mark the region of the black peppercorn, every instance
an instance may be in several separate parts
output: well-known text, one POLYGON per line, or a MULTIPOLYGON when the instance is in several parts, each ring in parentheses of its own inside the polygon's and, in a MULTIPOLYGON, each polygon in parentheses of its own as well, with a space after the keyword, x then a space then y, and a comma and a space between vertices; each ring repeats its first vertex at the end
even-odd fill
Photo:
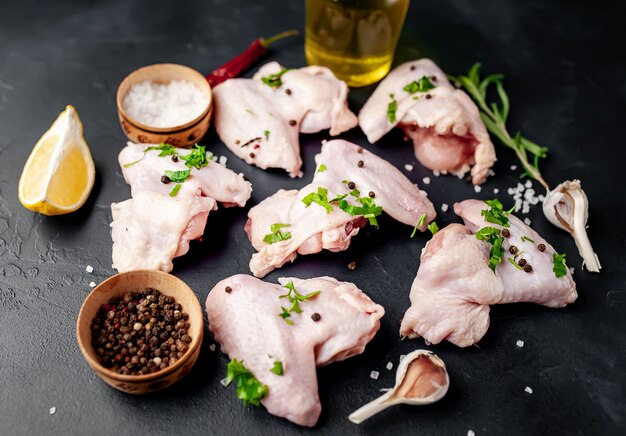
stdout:
POLYGON ((255 158, 255 154, 254 153, 250 153, 249 155, 251 158, 255 158))
POLYGON ((523 258, 519 260, 518 263, 519 266, 524 267, 527 263, 527 261, 523 258))
POLYGON ((317 322, 321 319, 321 315, 318 313, 314 313, 311 315, 311 319, 315 322, 317 322))
POLYGON ((361 160, 360 159, 357 163, 357 165, 360 169, 361 168, 364 166, 364 162, 361 160))
POLYGON ((161 182, 165 184, 167 184, 171 182, 171 180, 168 176, 164 175, 161 178, 161 182))
POLYGON ((506 238, 510 237, 510 232, 507 228, 503 229, 501 233, 502 233, 502 236, 506 238))
POLYGON ((368 194, 369 197, 371 198, 375 198, 375 193, 372 191, 371 190, 368 194))
POLYGON ((288 87, 285 91, 285 92, 287 95, 291 95, 292 93, 292 92, 288 87))
POLYGON ((348 269, 353 270, 356 268, 356 263, 357 262, 353 261, 348 264, 348 269))
POLYGON ((523 268, 524 271, 528 273, 532 272, 533 269, 531 265, 530 264, 526 264, 523 268))
POLYGON ((357 149, 357 153, 361 154, 363 152, 363 148, 362 147, 358 147, 357 149))
POLYGON ((431 94, 426 94, 425 98, 427 99, 431 99, 432 98, 431 94))
POLYGON ((516 246, 512 245, 509 248, 509 253, 514 255, 518 253, 518 248, 516 246))
POLYGON ((232 292, 232 288, 230 286, 226 286, 225 288, 225 292, 227 293, 231 293, 232 292))
POLYGON ((295 126, 297 123, 297 121, 292 119, 292 120, 289 121, 289 125, 291 126, 295 126))
POLYGON ((411 65, 410 70, 413 71, 417 68, 416 67, 415 65, 411 65))
POLYGON ((545 244, 542 243, 537 246, 539 247, 537 247, 539 251, 543 252, 547 249, 546 248, 545 244))
POLYGON ((173 155, 172 154, 171 159, 173 162, 178 162, 179 159, 177 155, 173 155))
POLYGON ((352 190, 355 189, 356 186, 355 183, 350 181, 348 184, 348 188, 352 190))

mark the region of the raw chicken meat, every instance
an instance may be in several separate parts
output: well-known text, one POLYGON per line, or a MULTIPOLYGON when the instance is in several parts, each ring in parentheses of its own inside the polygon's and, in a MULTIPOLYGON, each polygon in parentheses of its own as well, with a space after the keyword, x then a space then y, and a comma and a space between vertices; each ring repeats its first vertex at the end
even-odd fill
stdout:
POLYGON ((575 301, 577 297, 575 284, 568 268, 564 277, 557 277, 552 269, 554 249, 539 235, 514 216, 509 215, 509 237, 504 239, 504 259, 496 268, 495 273, 489 268, 490 246, 487 242, 477 239, 472 233, 486 226, 504 229, 500 225, 485 222, 480 212, 488 207, 483 201, 468 200, 454 204, 455 212, 463 218, 469 228, 459 224, 452 224, 437 232, 422 251, 420 266, 410 292, 411 306, 404 315, 399 334, 413 338, 421 336, 428 342, 435 344, 447 340, 461 347, 467 347, 479 341, 487 331, 489 324, 489 305, 516 302, 532 302, 552 307, 562 307, 575 301), (513 266, 509 260, 509 248, 513 245, 519 249, 515 262, 523 257, 532 268, 532 272, 526 272, 513 266), (543 252, 538 249, 539 244, 546 245, 543 252))
POLYGON ((361 353, 380 327, 380 319, 384 314, 384 308, 375 303, 352 283, 338 281, 329 277, 322 277, 309 279, 279 278, 281 285, 292 282, 298 292, 303 295, 317 291, 321 291, 316 297, 300 303, 302 314, 292 313, 290 326, 279 314, 289 302, 278 297, 288 292, 283 286, 264 282, 247 275, 236 275, 220 281, 207 296, 206 307, 210 330, 223 351, 232 359, 243 361, 244 365, 262 383, 269 387, 269 393, 261 402, 269 413, 289 420, 299 425, 311 427, 315 425, 321 412, 321 406, 318 394, 316 367, 343 360, 361 353), (282 377, 269 371, 276 360, 282 362, 283 372, 282 377), (316 313, 320 315, 319 321, 314 321, 311 316, 316 313))
POLYGON ((478 109, 467 94, 453 87, 442 70, 429 59, 421 59, 402 64, 393 70, 379 85, 359 113, 359 124, 370 142, 374 143, 396 126, 402 128, 406 135, 413 140, 416 158, 426 167, 434 171, 445 173, 449 172, 461 176, 471 169, 472 183, 477 184, 483 183, 496 159, 494 147, 480 117, 478 109), (414 82, 418 82, 426 76, 435 87, 424 92, 409 92, 402 89, 414 82), (395 120, 391 121, 388 114, 389 103, 396 100, 395 120))
MULTIPOLYGON (((274 269, 294 260, 298 254, 306 255, 316 253, 324 249, 332 251, 342 251, 348 248, 352 238, 369 221, 360 214, 351 214, 341 209, 336 202, 330 203, 328 212, 322 205, 314 203, 307 207, 302 200, 309 195, 326 189, 328 202, 338 196, 348 194, 354 189, 359 191, 358 195, 365 197, 393 218, 407 225, 414 226, 424 214, 425 218, 418 228, 423 232, 436 215, 433 205, 427 198, 426 194, 404 176, 401 172, 386 161, 354 144, 343 140, 333 140, 325 143, 316 158, 318 169, 311 183, 300 190, 280 190, 260 203, 249 211, 245 230, 258 253, 253 254, 249 267, 255 276, 262 277, 274 269), (264 240, 274 224, 286 224, 279 232, 289 233, 289 238, 270 243, 264 240), (364 164, 359 167, 359 160, 364 164), (354 188, 349 187, 354 183, 354 188)), ((351 204, 355 204, 354 196, 349 195, 351 204)))
MULTIPOLYGON (((221 202, 225 207, 244 206, 251 194, 251 185, 240 176, 213 160, 199 170, 193 168, 188 179, 183 183, 175 196, 169 195, 175 184, 160 182, 165 170, 178 171, 188 170, 183 160, 173 161, 170 156, 158 157, 159 151, 143 151, 151 145, 130 143, 120 152, 119 161, 125 180, 130 184, 132 198, 119 203, 111 203, 112 213, 113 267, 120 271, 143 269, 154 269, 170 272, 173 267, 172 259, 186 254, 189 249, 189 242, 202 236, 209 213, 217 208, 217 202, 221 202)), ((179 157, 189 154, 191 150, 174 148, 179 157)))
POLYGON ((263 77, 279 74, 284 68, 276 62, 270 62, 262 67, 251 79, 230 79, 216 87, 213 92, 215 103, 215 126, 221 140, 240 158, 263 169, 270 168, 283 168, 293 177, 302 177, 300 169, 302 164, 299 147, 299 133, 314 133, 328 128, 332 137, 356 126, 358 121, 347 105, 348 88, 345 82, 338 80, 328 68, 313 66, 289 70, 280 75, 280 86, 270 86, 262 81, 263 77))

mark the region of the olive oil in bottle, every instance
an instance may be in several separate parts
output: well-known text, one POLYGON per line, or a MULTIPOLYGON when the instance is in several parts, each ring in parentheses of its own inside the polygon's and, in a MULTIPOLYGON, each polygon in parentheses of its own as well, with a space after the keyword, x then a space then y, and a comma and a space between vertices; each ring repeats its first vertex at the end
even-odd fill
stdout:
POLYGON ((384 77, 390 69, 397 41, 402 28, 410 0, 306 0, 306 26, 305 49, 308 64, 325 66, 331 69, 337 77, 356 87, 375 83, 384 77))

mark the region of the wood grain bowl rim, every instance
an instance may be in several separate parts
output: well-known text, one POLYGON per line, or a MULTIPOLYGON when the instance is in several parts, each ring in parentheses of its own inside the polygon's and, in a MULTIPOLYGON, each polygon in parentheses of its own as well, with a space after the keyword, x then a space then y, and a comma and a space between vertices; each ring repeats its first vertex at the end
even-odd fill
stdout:
MULTIPOLYGON (((202 343, 204 330, 204 322, 202 308, 193 290, 184 282, 176 276, 161 271, 151 270, 135 270, 116 274, 108 278, 93 289, 82 304, 76 322, 76 337, 81 352, 91 369, 100 377, 131 383, 144 383, 165 377, 175 372, 193 356, 202 343), (140 273, 155 277, 161 276, 176 283, 175 291, 166 288, 165 292, 161 289, 156 289, 167 295, 176 298, 181 292, 188 295, 192 307, 183 307, 183 311, 189 315, 189 319, 193 319, 191 312, 195 312, 195 318, 198 322, 190 322, 189 332, 192 340, 188 349, 181 358, 174 365, 150 374, 140 375, 128 375, 120 374, 101 365, 91 344, 91 332, 90 327, 92 319, 82 323, 86 316, 86 312, 93 308, 93 302, 96 294, 109 287, 113 287, 123 276, 136 274, 140 273), (83 328, 88 330, 85 334, 89 336, 89 340, 83 340, 83 328)), ((128 289, 124 289, 119 292, 112 292, 109 298, 120 295, 128 289)), ((149 283, 145 283, 144 288, 155 287, 149 283)))
POLYGON ((178 133, 196 125, 200 123, 207 115, 211 115, 213 107, 213 103, 212 88, 204 76, 196 70, 190 67, 184 65, 171 63, 161 63, 148 65, 135 70, 129 74, 123 79, 118 87, 116 98, 117 109, 120 117, 135 127, 146 132, 158 134, 178 133), (209 102, 204 110, 200 115, 186 123, 174 126, 166 127, 158 127, 146 125, 129 116, 123 106, 123 99, 132 85, 147 80, 154 80, 150 78, 159 70, 163 70, 176 71, 179 76, 176 80, 188 80, 200 88, 208 98, 209 102))

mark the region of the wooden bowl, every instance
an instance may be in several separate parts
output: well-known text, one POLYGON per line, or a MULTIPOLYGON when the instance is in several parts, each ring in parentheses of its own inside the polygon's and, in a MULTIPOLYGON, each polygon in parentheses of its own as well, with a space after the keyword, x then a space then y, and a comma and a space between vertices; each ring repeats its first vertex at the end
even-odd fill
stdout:
POLYGON ((133 394, 145 394, 163 389, 171 385, 187 374, 195 363, 200 352, 204 329, 202 309, 197 298, 191 288, 182 281, 174 276, 160 271, 144 270, 138 270, 121 273, 113 276, 98 285, 89 295, 84 302, 79 313, 77 323, 77 338, 80 349, 88 364, 103 381, 116 389, 133 394), (91 344, 92 340, 91 323, 100 307, 112 299, 129 291, 144 290, 148 288, 153 288, 168 296, 174 297, 177 303, 181 304, 183 312, 188 314, 190 323, 189 332, 191 339, 188 350, 174 365, 151 374, 141 375, 127 375, 119 374, 101 365, 91 344))
POLYGON ((126 77, 118 87, 117 98, 118 117, 122 128, 128 138, 135 143, 145 143, 154 144, 165 143, 180 147, 188 147, 198 142, 206 133, 209 127, 213 108, 213 104, 211 87, 204 76, 192 68, 176 64, 154 64, 136 70, 126 77), (204 92, 208 99, 208 104, 202 114, 185 124, 164 128, 145 125, 130 117, 126 112, 123 106, 123 99, 133 85, 145 81, 152 81, 163 85, 174 80, 187 80, 195 85, 204 92))

